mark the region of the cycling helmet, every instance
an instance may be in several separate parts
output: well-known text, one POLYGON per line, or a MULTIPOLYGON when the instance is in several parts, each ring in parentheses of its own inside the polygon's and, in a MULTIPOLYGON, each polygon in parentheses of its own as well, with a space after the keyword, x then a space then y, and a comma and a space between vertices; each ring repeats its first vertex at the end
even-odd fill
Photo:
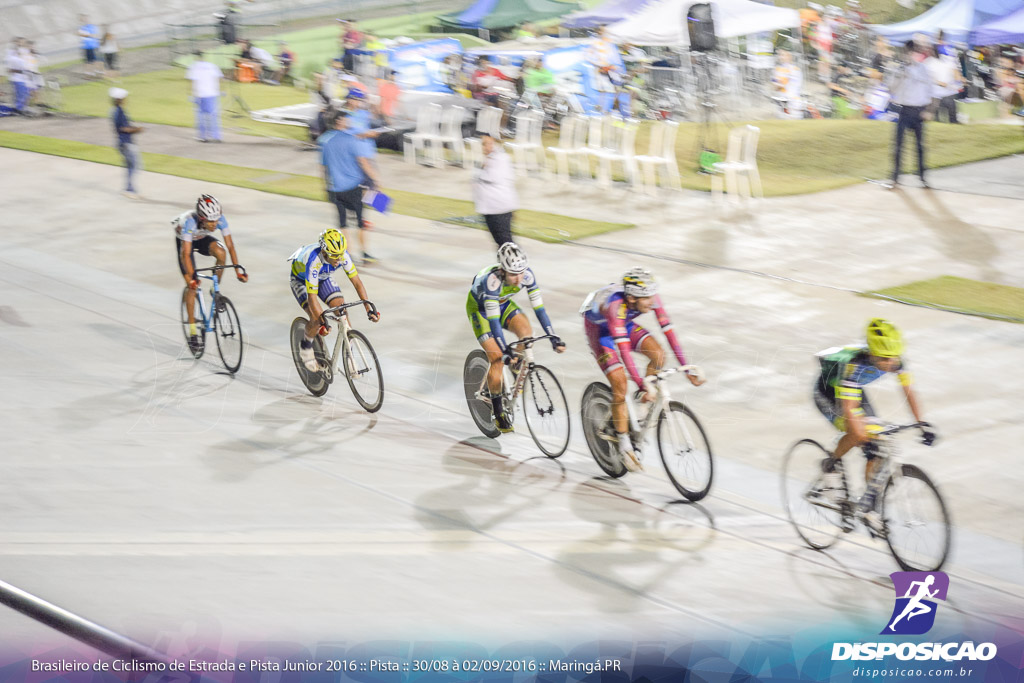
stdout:
POLYGON ((900 356, 903 352, 903 343, 901 334, 893 324, 885 319, 875 318, 868 323, 866 334, 869 353, 875 356, 886 358, 892 358, 900 356))
POLYGON ((198 217, 205 220, 216 221, 222 216, 222 211, 219 203, 212 195, 204 194, 197 200, 196 207, 196 213, 198 217))
POLYGON ((343 233, 336 229, 329 229, 320 234, 319 244, 322 256, 336 260, 343 259, 347 249, 347 242, 343 233))
POLYGON ((656 295, 658 291, 658 286, 653 277, 653 274, 646 268, 637 266, 630 269, 623 277, 623 286, 625 294, 639 298, 650 297, 656 295))
POLYGON ((506 242, 499 247, 497 253, 497 257, 499 265, 506 273, 517 274, 524 272, 528 267, 528 260, 525 254, 519 246, 512 242, 506 242))

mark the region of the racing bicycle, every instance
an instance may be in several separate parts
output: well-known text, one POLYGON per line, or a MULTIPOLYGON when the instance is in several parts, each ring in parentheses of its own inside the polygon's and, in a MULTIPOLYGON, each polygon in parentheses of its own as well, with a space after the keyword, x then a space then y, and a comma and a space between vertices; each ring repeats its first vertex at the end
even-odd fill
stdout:
MULTIPOLYGON (((534 361, 532 346, 538 341, 553 337, 546 335, 525 338, 509 343, 514 359, 508 366, 502 368, 502 384, 503 404, 510 421, 514 421, 519 398, 523 397, 523 414, 531 436, 538 447, 548 458, 558 458, 567 450, 570 434, 570 414, 564 392, 559 382, 550 369, 534 361)), ((493 409, 487 386, 487 376, 490 365, 486 352, 476 348, 468 354, 464 366, 464 389, 471 416, 482 433, 491 438, 497 438, 500 433, 493 421, 493 409)))
POLYGON ((370 307, 369 317, 377 313, 373 302, 358 300, 324 310, 320 318, 321 326, 331 329, 330 321, 338 322, 338 330, 332 352, 328 352, 323 336, 317 335, 314 340, 314 355, 320 367, 315 373, 308 370, 300 357, 300 346, 304 336, 307 319, 303 317, 295 318, 291 326, 290 343, 294 363, 301 380, 311 394, 318 397, 324 395, 337 375, 340 366, 347 382, 358 403, 368 412, 376 412, 382 407, 384 388, 382 373, 376 354, 367 337, 361 332, 352 328, 345 311, 349 308, 367 303, 370 307))
POLYGON ((237 313, 232 303, 219 289, 219 273, 226 269, 236 269, 244 275, 246 271, 241 265, 219 265, 214 267, 196 269, 194 272, 197 279, 206 279, 212 281, 210 308, 207 309, 201 286, 196 288, 194 301, 193 320, 196 327, 198 342, 194 347, 190 345, 190 325, 188 321, 187 296, 191 288, 186 286, 183 291, 181 301, 181 318, 186 344, 195 359, 200 359, 205 353, 206 334, 211 334, 215 336, 218 352, 224 366, 229 373, 234 374, 241 366, 244 348, 242 329, 237 313), (209 275, 199 274, 210 271, 209 275))
MULTIPOLYGON (((666 381, 671 376, 677 373, 700 373, 699 367, 691 365, 661 371, 644 379, 645 389, 654 389, 657 397, 641 418, 636 417, 638 410, 628 396, 626 400, 629 416, 631 442, 641 455, 651 441, 656 443, 667 474, 675 489, 688 500, 695 502, 704 498, 710 490, 714 471, 712 450, 704 429, 693 411, 681 401, 672 400, 666 381)), ((606 383, 593 382, 584 391, 582 402, 583 431, 590 451, 600 468, 612 478, 622 477, 627 471, 620 452, 612 417, 612 390, 606 383)))
POLYGON ((790 520, 800 537, 812 549, 823 550, 832 546, 841 534, 853 530, 855 521, 861 522, 872 536, 884 539, 896 562, 904 571, 936 571, 942 567, 949 553, 952 527, 948 509, 937 487, 918 466, 898 461, 898 445, 892 437, 903 431, 925 427, 924 422, 904 425, 882 425, 874 441, 882 469, 878 474, 883 482, 876 507, 880 516, 880 526, 874 528, 850 494, 848 479, 840 459, 835 469, 843 475, 840 489, 827 489, 824 479, 824 465, 831 457, 831 453, 815 440, 804 439, 794 444, 784 458, 781 481, 783 501, 790 520))

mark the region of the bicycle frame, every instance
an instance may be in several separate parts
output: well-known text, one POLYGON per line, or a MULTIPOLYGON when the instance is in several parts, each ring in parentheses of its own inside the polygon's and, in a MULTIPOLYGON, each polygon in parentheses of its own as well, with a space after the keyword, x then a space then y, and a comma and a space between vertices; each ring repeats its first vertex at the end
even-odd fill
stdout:
MULTIPOLYGON (((696 366, 688 365, 661 371, 644 379, 645 389, 654 388, 657 394, 655 400, 648 411, 642 422, 637 421, 635 404, 627 391, 626 402, 630 425, 630 432, 639 435, 637 446, 646 443, 649 436, 654 431, 662 413, 672 400, 667 384, 664 380, 675 373, 687 373, 692 370, 696 370, 696 366)), ((692 438, 685 424, 680 423, 686 443, 693 443, 692 438)))
MULTIPOLYGON (((206 279, 212 281, 214 296, 220 294, 218 271, 235 268, 245 274, 245 268, 239 265, 223 266, 215 266, 207 268, 195 269, 194 274, 197 279, 206 279), (210 271, 209 275, 199 273, 210 271)), ((209 315, 205 305, 201 286, 195 290, 200 313, 203 319, 204 328, 207 333, 212 333, 215 328, 215 320, 216 316, 212 315, 212 309, 209 315)))
MULTIPOLYGON (((354 302, 347 303, 325 310, 321 315, 321 323, 325 322, 329 319, 339 323, 339 332, 335 341, 333 351, 328 357, 330 372, 330 376, 334 377, 340 357, 350 358, 351 351, 348 333, 352 328, 345 310, 351 307, 364 304, 370 304, 373 313, 377 310, 371 301, 359 300, 354 302)), ((349 367, 346 372, 351 373, 353 368, 349 367)))
MULTIPOLYGON (((513 353, 520 358, 520 370, 516 373, 512 373, 515 379, 513 383, 508 383, 507 374, 512 371, 504 366, 502 370, 502 379, 503 391, 511 385, 511 390, 505 395, 509 402, 507 410, 513 414, 519 398, 524 390, 528 377, 533 370, 535 363, 531 346, 537 341, 551 337, 553 335, 544 335, 536 337, 527 337, 511 343, 509 347, 522 346, 522 350, 513 353)), ((487 396, 488 392, 487 381, 488 377, 486 372, 476 394, 476 398, 490 405, 490 400, 487 396)))

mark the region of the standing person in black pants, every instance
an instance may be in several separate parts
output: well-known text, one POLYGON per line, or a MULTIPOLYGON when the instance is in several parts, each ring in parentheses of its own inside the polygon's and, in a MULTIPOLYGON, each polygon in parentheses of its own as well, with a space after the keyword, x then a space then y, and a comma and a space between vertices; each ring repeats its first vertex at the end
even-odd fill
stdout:
POLYGON ((905 45, 905 58, 895 74, 891 87, 892 101, 900 107, 895 137, 892 181, 889 190, 899 186, 900 165, 904 134, 908 129, 913 131, 915 136, 918 162, 918 171, 923 187, 929 188, 925 176, 925 168, 923 138, 923 128, 925 111, 931 102, 934 85, 931 74, 925 63, 927 48, 927 38, 915 36, 914 40, 907 41, 905 45))
POLYGON ((489 132, 478 132, 485 157, 483 167, 476 172, 473 183, 473 195, 476 211, 482 215, 497 245, 512 241, 511 225, 514 211, 520 207, 515 185, 514 172, 511 160, 498 141, 489 132))

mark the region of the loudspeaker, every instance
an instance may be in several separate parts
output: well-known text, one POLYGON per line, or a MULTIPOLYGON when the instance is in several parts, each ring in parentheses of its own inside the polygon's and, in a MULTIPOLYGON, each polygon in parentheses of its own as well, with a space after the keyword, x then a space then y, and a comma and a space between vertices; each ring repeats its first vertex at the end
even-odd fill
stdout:
POLYGON ((698 3, 690 6, 686 16, 686 22, 689 36, 690 50, 704 52, 716 50, 717 42, 711 5, 707 3, 698 3))

